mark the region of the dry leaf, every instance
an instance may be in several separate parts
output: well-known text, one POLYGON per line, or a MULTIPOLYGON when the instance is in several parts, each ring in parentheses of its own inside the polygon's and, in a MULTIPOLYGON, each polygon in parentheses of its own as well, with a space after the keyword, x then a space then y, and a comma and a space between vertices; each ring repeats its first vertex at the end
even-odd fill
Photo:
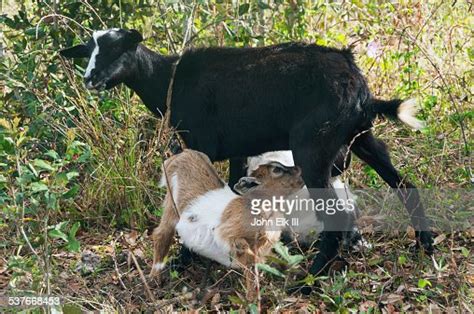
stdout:
POLYGON ((439 235, 434 239, 434 243, 432 244, 437 245, 442 242, 446 239, 446 235, 445 234, 441 234, 439 235))
POLYGON ((404 290, 405 290, 405 286, 406 285, 402 284, 397 288, 396 293, 399 294, 404 290))
POLYGON ((108 245, 95 245, 91 248, 97 253, 101 253, 107 255, 111 255, 113 254, 113 250, 112 246, 108 245))
POLYGON ((392 304, 388 304, 385 309, 386 309, 386 312, 390 314, 392 313, 396 313, 397 312, 395 308, 392 304))
POLYGON ((139 235, 137 231, 133 230, 130 233, 125 235, 125 239, 128 244, 133 247, 134 246, 136 245, 137 241, 139 235))
POLYGON ((143 260, 145 259, 145 256, 143 252, 140 248, 136 248, 138 249, 134 249, 133 252, 136 257, 138 257, 143 260))
POLYGON ((211 305, 214 307, 220 302, 221 298, 221 297, 220 293, 215 293, 212 298, 211 301, 211 305))
POLYGON ((414 240, 415 240, 416 236, 414 228, 412 226, 408 226, 407 229, 407 235, 409 239, 414 240))
POLYGON ((367 300, 369 301, 362 302, 359 306, 359 311, 362 312, 367 312, 371 309, 377 309, 377 303, 373 301, 367 300))
POLYGON ((391 261, 384 261, 383 263, 384 267, 387 271, 392 272, 392 271, 394 267, 394 263, 391 261))
POLYGON ((468 282, 472 285, 474 285, 474 274, 468 274, 464 277, 466 277, 466 281, 468 282))
POLYGON ((382 301, 383 304, 391 304, 396 303, 403 300, 404 297, 401 295, 393 293, 391 293, 385 296, 384 297, 382 301))

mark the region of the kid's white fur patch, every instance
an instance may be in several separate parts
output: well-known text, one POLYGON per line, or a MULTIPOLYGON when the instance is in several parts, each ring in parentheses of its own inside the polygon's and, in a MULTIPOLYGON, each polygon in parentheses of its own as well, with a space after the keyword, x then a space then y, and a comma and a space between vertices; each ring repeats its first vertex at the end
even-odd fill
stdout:
POLYGON ((192 251, 216 261, 228 267, 232 266, 232 262, 230 254, 230 246, 219 235, 218 229, 221 224, 221 220, 223 212, 231 201, 238 197, 227 185, 224 188, 213 190, 199 197, 194 201, 184 210, 178 223, 176 226, 176 230, 180 237, 181 242, 192 251))

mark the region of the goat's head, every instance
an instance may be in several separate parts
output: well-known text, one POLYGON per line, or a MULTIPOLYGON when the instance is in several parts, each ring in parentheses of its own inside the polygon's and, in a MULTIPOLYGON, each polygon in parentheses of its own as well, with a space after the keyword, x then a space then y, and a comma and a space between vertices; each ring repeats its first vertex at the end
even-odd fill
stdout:
POLYGON ((295 192, 304 186, 304 182, 301 176, 301 170, 298 166, 292 167, 288 167, 278 162, 269 162, 269 163, 261 165, 251 173, 249 177, 242 177, 234 187, 235 190, 241 194, 248 192, 258 186, 262 186, 265 190, 288 190, 288 194, 295 192))
POLYGON ((67 58, 90 58, 84 76, 85 84, 88 89, 109 89, 124 81, 130 75, 130 71, 133 71, 134 55, 138 45, 143 39, 141 34, 137 30, 111 29, 108 30, 95 31, 92 37, 87 43, 68 48, 60 51, 61 55, 67 58))

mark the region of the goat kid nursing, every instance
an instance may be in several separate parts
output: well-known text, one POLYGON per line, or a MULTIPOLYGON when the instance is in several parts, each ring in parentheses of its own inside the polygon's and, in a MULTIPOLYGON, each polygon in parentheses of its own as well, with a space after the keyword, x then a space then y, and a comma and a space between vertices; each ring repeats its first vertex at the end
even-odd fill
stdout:
MULTIPOLYGON (((353 203, 353 207, 346 206, 346 211, 352 218, 347 229, 344 233, 343 240, 343 246, 348 249, 360 250, 364 248, 369 248, 372 246, 366 240, 362 238, 356 225, 355 221, 358 217, 359 213, 355 202, 357 197, 352 192, 348 184, 344 183, 339 176, 341 172, 334 172, 330 180, 331 186, 335 191, 338 198, 345 204, 353 203)), ((247 176, 240 179, 234 188, 238 193, 243 194, 259 185, 261 181, 266 180, 265 173, 258 171, 260 166, 270 164, 276 162, 286 167, 295 167, 292 151, 272 151, 260 155, 247 158, 247 176)), ((319 235, 324 229, 324 225, 323 221, 319 220, 313 211, 309 210, 296 210, 287 213, 289 219, 296 218, 297 224, 286 227, 283 231, 283 238, 298 242, 299 246, 303 248, 309 248, 318 239, 319 235)), ((290 199, 297 199, 302 200, 310 198, 310 193, 305 185, 303 188, 292 195, 287 196, 290 199)), ((347 169, 348 165, 344 153, 332 169, 347 169)))
POLYGON ((285 167, 277 162, 259 166, 257 170, 264 178, 258 187, 241 196, 233 192, 219 177, 209 158, 202 153, 188 149, 164 161, 161 185, 168 187, 164 202, 164 211, 159 226, 153 231, 154 251, 154 259, 151 275, 157 275, 165 267, 165 258, 168 253, 176 230, 183 245, 197 253, 232 268, 243 268, 248 292, 254 292, 251 264, 264 261, 265 256, 269 254, 273 244, 280 239, 281 230, 274 221, 283 215, 274 211, 266 212, 261 210, 259 215, 252 214, 250 206, 253 199, 270 199, 274 196, 286 196, 300 190, 304 184, 299 167, 285 167), (269 223, 262 226, 253 226, 254 219, 263 219, 269 223))

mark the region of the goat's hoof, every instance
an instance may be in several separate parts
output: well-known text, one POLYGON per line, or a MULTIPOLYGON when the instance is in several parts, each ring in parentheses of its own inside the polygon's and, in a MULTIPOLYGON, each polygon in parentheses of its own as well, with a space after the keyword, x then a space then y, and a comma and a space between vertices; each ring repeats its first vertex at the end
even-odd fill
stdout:
POLYGON ((417 235, 417 246, 419 246, 418 243, 422 246, 426 254, 431 255, 434 253, 434 249, 433 242, 434 244, 433 235, 431 231, 419 231, 417 235))
POLYGON ((349 264, 343 257, 339 256, 337 256, 331 263, 329 267, 328 272, 330 274, 334 274, 334 273, 343 271, 345 269, 349 268, 350 265, 349 264))
POLYGON ((165 263, 157 262, 158 263, 154 263, 150 272, 149 275, 150 278, 155 278, 159 277, 159 276, 161 272, 165 267, 165 263))

